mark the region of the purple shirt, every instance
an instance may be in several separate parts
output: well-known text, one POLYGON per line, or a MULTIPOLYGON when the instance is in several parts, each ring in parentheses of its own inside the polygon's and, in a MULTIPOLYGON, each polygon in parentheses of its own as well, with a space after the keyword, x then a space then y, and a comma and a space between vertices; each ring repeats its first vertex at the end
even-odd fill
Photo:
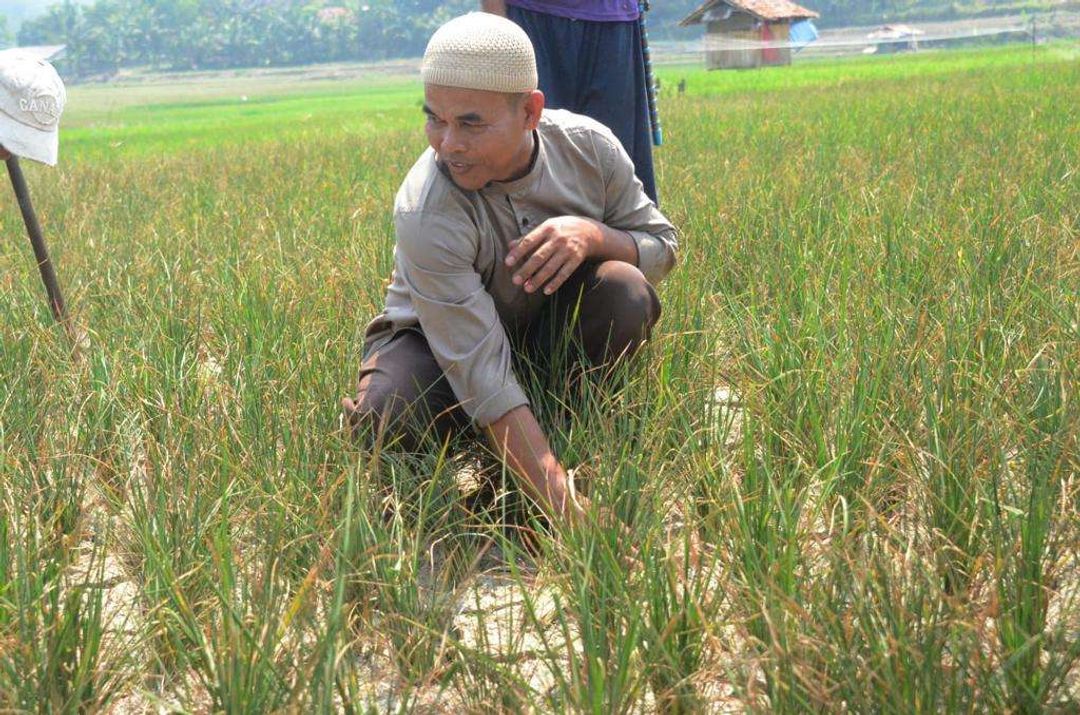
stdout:
POLYGON ((618 21, 636 21, 639 16, 638 0, 507 0, 507 5, 513 5, 526 10, 572 19, 607 22, 618 21))

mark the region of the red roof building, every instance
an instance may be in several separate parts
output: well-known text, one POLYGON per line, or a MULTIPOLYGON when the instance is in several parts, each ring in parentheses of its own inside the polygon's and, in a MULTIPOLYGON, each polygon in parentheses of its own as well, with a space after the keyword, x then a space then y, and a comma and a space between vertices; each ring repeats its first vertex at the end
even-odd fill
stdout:
POLYGON ((680 27, 703 23, 706 27, 706 62, 709 69, 749 68, 791 64, 790 29, 792 22, 819 18, 817 13, 788 0, 706 0, 703 4, 680 22, 680 27))

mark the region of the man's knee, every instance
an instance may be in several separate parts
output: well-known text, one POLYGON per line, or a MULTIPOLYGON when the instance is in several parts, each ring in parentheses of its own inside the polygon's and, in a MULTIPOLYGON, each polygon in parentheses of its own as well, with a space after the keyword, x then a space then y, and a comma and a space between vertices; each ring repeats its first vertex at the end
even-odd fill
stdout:
POLYGON ((381 422, 398 422, 405 416, 415 401, 412 395, 404 394, 397 386, 384 384, 372 380, 366 386, 362 383, 357 398, 357 413, 365 419, 373 421, 377 424, 381 422))
POLYGON ((397 444, 408 451, 415 451, 428 438, 444 439, 462 424, 461 410, 422 337, 405 334, 367 361, 362 367, 356 398, 342 400, 343 411, 355 435, 366 434, 381 441, 385 445, 397 444))
POLYGON ((582 304, 582 337, 592 346, 587 346, 587 351, 592 359, 610 359, 634 352, 649 336, 661 313, 661 306, 655 290, 636 266, 620 261, 606 261, 597 268, 593 284, 587 288, 588 299, 582 304), (597 345, 597 340, 604 340, 604 344, 597 345))
POLYGON ((342 404, 345 416, 355 435, 365 434, 372 438, 381 437, 384 443, 403 441, 410 446, 415 442, 414 430, 410 428, 410 415, 416 402, 395 386, 369 376, 361 381, 358 393, 355 398, 342 400, 342 404))
POLYGON ((597 282, 595 288, 598 294, 598 299, 611 307, 613 322, 630 327, 646 325, 649 330, 659 318, 661 307, 656 291, 637 267, 621 261, 607 261, 600 265, 597 271, 597 282))

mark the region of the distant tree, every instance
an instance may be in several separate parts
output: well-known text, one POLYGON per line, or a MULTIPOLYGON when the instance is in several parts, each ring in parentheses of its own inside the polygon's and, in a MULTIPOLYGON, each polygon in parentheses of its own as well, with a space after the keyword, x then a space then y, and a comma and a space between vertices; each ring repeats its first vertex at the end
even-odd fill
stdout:
MULTIPOLYGON (((23 22, 17 37, 19 44, 67 44, 67 56, 63 72, 77 76, 111 73, 123 67, 141 66, 159 69, 196 69, 280 65, 349 60, 376 60, 420 55, 433 30, 452 16, 478 8, 477 0, 89 0, 80 4, 72 0, 58 0, 39 17, 23 22)), ((913 19, 921 13, 959 12, 953 0, 802 0, 802 4, 822 14, 822 26, 878 22, 894 18, 913 19)), ((699 5, 702 0, 653 0, 648 20, 654 38, 699 36, 700 28, 678 31, 677 23, 699 5)), ((1020 2, 1027 0, 982 0, 981 7, 1020 2)), ((10 37, 5 24, 0 25, 0 46, 10 37)))
POLYGON ((0 49, 8 48, 12 46, 15 38, 8 25, 8 20, 6 15, 0 15, 0 49))
POLYGON ((128 61, 127 39, 130 33, 128 29, 130 19, 124 0, 100 0, 83 8, 76 36, 72 40, 68 48, 69 55, 73 51, 83 74, 92 74, 113 73, 128 61))
POLYGON ((19 45, 67 44, 77 33, 81 19, 81 8, 71 0, 65 0, 50 6, 44 14, 37 18, 25 21, 19 29, 17 37, 19 45))

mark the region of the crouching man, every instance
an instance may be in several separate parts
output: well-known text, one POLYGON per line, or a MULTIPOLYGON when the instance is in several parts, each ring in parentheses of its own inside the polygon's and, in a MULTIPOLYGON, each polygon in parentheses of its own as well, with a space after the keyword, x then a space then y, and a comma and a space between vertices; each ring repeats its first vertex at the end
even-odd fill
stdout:
POLYGON ((415 450, 425 433, 445 437, 474 423, 526 489, 550 515, 574 521, 583 509, 514 372, 514 350, 531 351, 540 357, 568 338, 593 366, 604 367, 632 355, 649 335, 662 310, 653 287, 675 264, 676 231, 644 193, 631 161, 613 134, 598 122, 566 111, 544 111, 544 96, 538 89, 534 51, 526 34, 513 22, 490 14, 472 13, 449 21, 432 35, 422 63, 427 137, 430 145, 407 174, 395 200, 395 267, 384 310, 368 325, 357 396, 341 402, 352 427, 382 433, 383 443, 415 450))

